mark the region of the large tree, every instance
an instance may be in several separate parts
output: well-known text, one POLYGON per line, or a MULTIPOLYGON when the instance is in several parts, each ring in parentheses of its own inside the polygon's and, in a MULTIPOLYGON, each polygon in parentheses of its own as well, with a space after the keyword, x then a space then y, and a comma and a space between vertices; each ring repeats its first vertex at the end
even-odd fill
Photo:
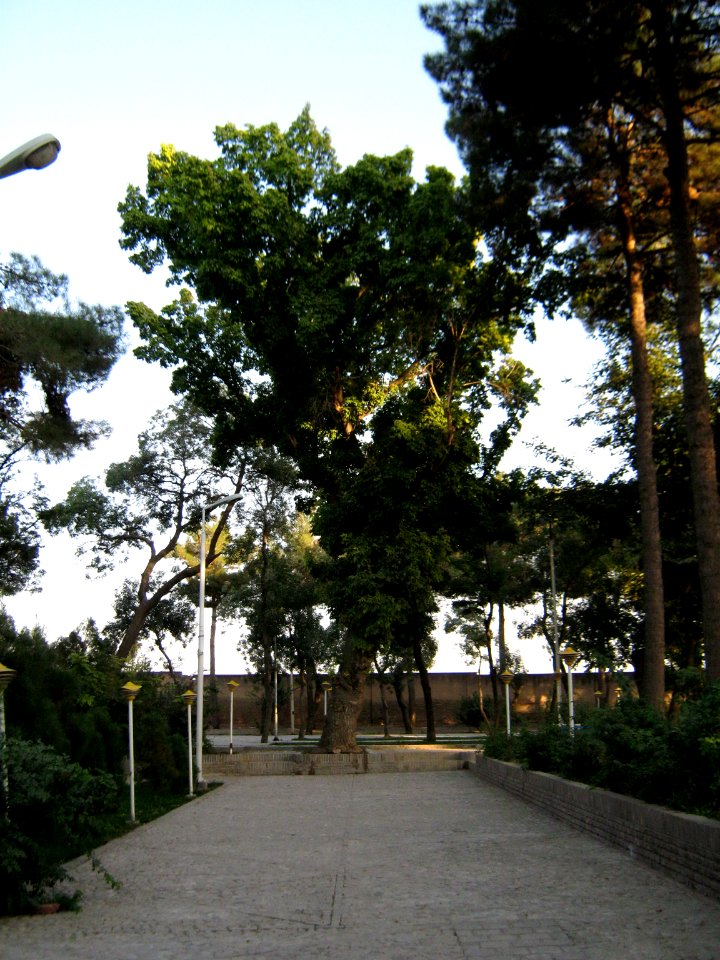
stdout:
MULTIPOLYGON (((167 147, 149 159, 147 192, 131 186, 121 206, 125 248, 133 252, 131 259, 148 272, 167 259, 173 280, 191 285, 199 302, 186 292, 158 316, 139 304, 128 306, 144 340, 142 355, 172 367, 174 388, 185 391, 215 419, 216 448, 220 457, 252 437, 261 438, 293 457, 335 517, 351 519, 341 504, 350 498, 372 450, 377 413, 390 399, 418 389, 427 420, 432 420, 449 454, 463 447, 491 401, 494 382, 501 383, 510 419, 520 414, 515 397, 524 394, 523 370, 518 366, 494 380, 497 353, 509 349, 521 305, 519 292, 498 264, 480 265, 473 231, 462 215, 455 185, 449 172, 432 167, 421 184, 412 179, 410 150, 388 157, 368 156, 340 171, 327 133, 318 130, 306 109, 284 134, 275 126, 216 129, 220 158, 204 161, 167 147)), ((355 722, 374 641, 348 630, 346 656, 338 671, 326 729, 328 749, 353 747, 355 722)), ((343 618, 366 599, 357 594, 335 612, 343 618)), ((342 545, 342 522, 335 532, 335 543, 342 545)), ((333 558, 342 561, 346 548, 340 545, 333 558)))
MULTIPOLYGON (((636 406, 636 466, 641 483, 645 567, 647 677, 645 693, 651 702, 661 703, 664 639, 657 500, 651 442, 651 396, 645 350, 645 287, 648 271, 638 239, 638 212, 663 195, 638 190, 648 171, 664 174, 672 215, 653 238, 657 254, 663 233, 672 237, 669 252, 677 273, 677 328, 685 358, 683 364, 688 431, 698 452, 693 461, 699 550, 704 571, 704 603, 709 675, 720 672, 720 633, 715 627, 720 598, 720 580, 716 568, 720 537, 717 497, 701 339, 697 252, 690 219, 686 129, 707 134, 712 130, 713 78, 712 48, 717 39, 707 29, 714 4, 658 2, 649 6, 610 1, 579 3, 560 0, 540 6, 523 0, 507 2, 482 1, 423 8, 427 23, 445 37, 446 51, 427 60, 450 106, 449 130, 461 145, 486 225, 501 248, 521 258, 538 279, 538 296, 551 306, 559 297, 557 282, 548 282, 547 263, 577 234, 594 236, 596 250, 604 233, 612 233, 625 265, 629 328, 633 344, 636 406), (693 296, 681 293, 690 284, 693 296), (684 213, 684 232, 677 226, 684 213)), ((567 273, 560 288, 568 290, 567 273)))

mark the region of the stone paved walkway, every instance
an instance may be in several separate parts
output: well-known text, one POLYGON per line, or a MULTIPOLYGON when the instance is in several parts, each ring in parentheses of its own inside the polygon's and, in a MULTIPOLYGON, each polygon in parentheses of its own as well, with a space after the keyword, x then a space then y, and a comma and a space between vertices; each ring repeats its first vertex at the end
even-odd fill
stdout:
POLYGON ((471 771, 322 777, 261 777, 228 779, 221 788, 109 844, 99 852, 103 863, 124 885, 114 892, 82 864, 75 875, 86 894, 81 912, 0 920, 1 960, 169 960, 204 957, 214 960, 300 956, 320 960, 697 960, 720 958, 720 905, 628 858, 623 852, 569 829, 537 809, 478 779, 471 771))

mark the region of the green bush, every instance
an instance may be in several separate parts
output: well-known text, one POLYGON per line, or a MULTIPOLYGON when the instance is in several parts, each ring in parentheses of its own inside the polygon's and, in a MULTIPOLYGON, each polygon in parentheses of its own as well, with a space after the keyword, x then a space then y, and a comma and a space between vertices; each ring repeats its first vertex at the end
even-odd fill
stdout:
MULTIPOLYGON (((123 768, 128 749, 128 707, 120 689, 128 679, 109 646, 88 623, 84 630, 49 645, 40 630, 18 630, 0 606, 0 661, 18 672, 5 693, 8 734, 7 759, 9 774, 8 806, 0 806, 0 912, 17 912, 28 908, 65 875, 62 864, 127 829, 128 797, 123 768)), ((185 800, 187 792, 187 738, 186 711, 176 687, 150 674, 137 674, 131 678, 142 685, 133 710, 138 819, 149 819, 185 800), (147 815, 141 812, 141 804, 146 802, 147 815)))
POLYGON ((93 847, 105 839, 107 819, 118 807, 118 782, 107 774, 93 774, 46 745, 8 737, 0 754, 3 770, 7 778, 7 795, 3 785, 0 789, 0 828, 2 835, 0 846, 0 914, 24 912, 48 897, 61 881, 72 879, 63 865, 76 856, 91 853, 93 847))
POLYGON ((531 769, 557 774, 566 777, 571 776, 573 742, 567 727, 558 725, 553 719, 548 719, 534 732, 524 728, 521 732, 518 742, 523 764, 531 769))
POLYGON ((613 709, 592 710, 578 716, 580 722, 572 734, 567 726, 559 724, 550 716, 536 729, 523 729, 509 740, 498 734, 489 735, 485 745, 485 754, 490 757, 518 762, 530 769, 554 774, 672 808, 720 818, 720 683, 707 687, 698 698, 686 701, 673 721, 635 699, 625 696, 613 709))
POLYGON ((478 694, 474 693, 469 697, 464 697, 460 699, 455 710, 455 717, 458 723, 465 726, 478 729, 485 723, 481 713, 478 694))
MULTIPOLYGON (((134 705, 134 747, 137 776, 138 781, 145 780, 157 790, 165 792, 180 791, 187 792, 188 751, 187 734, 187 715, 185 706, 174 687, 158 677, 144 675, 136 679, 142 686, 134 705)), ((127 730, 127 707, 123 703, 123 727, 127 730)))
POLYGON ((516 750, 515 743, 512 738, 508 738, 506 730, 494 729, 488 733, 484 741, 484 754, 489 757, 500 760, 509 761, 516 759, 516 750))
POLYGON ((689 700, 682 706, 678 719, 671 732, 671 743, 676 762, 675 776, 672 783, 672 804, 679 809, 704 813, 711 816, 720 816, 720 684, 716 683, 707 687, 702 696, 694 700, 689 700))

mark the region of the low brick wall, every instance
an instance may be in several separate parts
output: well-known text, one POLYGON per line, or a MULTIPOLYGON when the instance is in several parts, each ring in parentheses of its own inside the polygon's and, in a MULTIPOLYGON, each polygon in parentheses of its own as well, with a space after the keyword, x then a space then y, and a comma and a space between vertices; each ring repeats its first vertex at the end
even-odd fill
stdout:
POLYGON ((476 756, 473 750, 430 749, 369 750, 353 754, 325 754, 299 751, 266 749, 239 751, 232 754, 208 754, 203 757, 203 774, 241 776, 264 775, 311 775, 438 771, 468 769, 476 756))
POLYGON ((710 896, 720 899, 720 822, 706 818, 677 812, 605 790, 570 781, 548 774, 525 770, 517 765, 478 756, 474 770, 480 777, 540 807, 574 827, 594 835, 624 849, 633 857, 670 874, 682 882, 710 896))

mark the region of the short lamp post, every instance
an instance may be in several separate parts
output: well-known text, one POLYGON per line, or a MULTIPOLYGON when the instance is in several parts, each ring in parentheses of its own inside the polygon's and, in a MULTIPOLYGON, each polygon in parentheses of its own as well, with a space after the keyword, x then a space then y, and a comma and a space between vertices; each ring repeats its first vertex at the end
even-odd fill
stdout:
POLYGON ((121 691, 128 703, 128 726, 129 760, 130 802, 130 819, 132 823, 136 822, 135 811, 135 779, 134 756, 133 717, 133 704, 141 686, 130 681, 121 687, 121 691))
POLYGON ((573 681, 573 669, 579 658, 579 654, 572 648, 568 646, 561 653, 561 658, 567 669, 568 675, 568 696, 569 718, 569 724, 570 732, 574 734, 574 704, 573 681))
POLYGON ((188 753, 188 761, 189 797, 194 796, 193 783, 193 768, 192 745, 192 707, 197 699, 196 693, 189 689, 182 694, 182 698, 187 708, 188 753))
POLYGON ((273 664, 274 668, 273 675, 273 721, 274 733, 273 742, 279 742, 279 734, 278 697, 278 667, 276 646, 273 647, 273 664))
POLYGON ((26 170, 37 170, 45 168, 54 162, 61 149, 59 141, 52 134, 46 134, 37 137, 19 147, 6 156, 0 158, 0 178, 4 178, 26 170))
POLYGON ((596 708, 600 708, 601 702, 603 695, 603 691, 599 689, 594 690, 594 695, 596 703, 596 708))
POLYGON ((295 710, 294 687, 294 678, 292 669, 291 667, 289 674, 289 691, 290 713, 290 731, 291 735, 296 732, 295 723, 295 710))
POLYGON ((510 700, 510 693, 509 688, 513 679, 513 675, 507 668, 500 674, 500 678, 504 684, 505 692, 506 722, 506 731, 508 739, 511 735, 511 723, 510 700))
POLYGON ((323 690, 324 696, 324 717, 328 716, 327 715, 328 697, 328 691, 332 688, 332 684, 328 681, 324 680, 321 685, 323 690))
POLYGON ((234 703, 234 694, 235 690, 240 684, 234 680, 230 680, 227 684, 229 689, 230 697, 229 728, 229 754, 233 755, 233 725, 234 703))
POLYGON ((7 804, 9 787, 8 780, 8 771, 5 750, 6 727, 4 698, 5 690, 10 683, 17 675, 16 671, 0 663, 0 757, 2 764, 2 773, 3 793, 5 804, 7 804))

